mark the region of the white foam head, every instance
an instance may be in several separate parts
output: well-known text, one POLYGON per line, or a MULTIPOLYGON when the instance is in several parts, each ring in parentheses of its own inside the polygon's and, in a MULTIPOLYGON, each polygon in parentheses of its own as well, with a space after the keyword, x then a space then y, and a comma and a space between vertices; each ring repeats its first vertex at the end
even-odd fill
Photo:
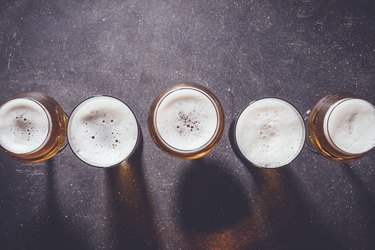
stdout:
POLYGON ((109 167, 120 163, 128 158, 133 151, 137 143, 138 137, 138 125, 135 116, 128 106, 119 100, 115 98, 107 96, 98 96, 87 99, 77 106, 70 117, 68 125, 68 138, 70 146, 77 156, 88 164, 99 167, 109 167))
POLYGON ((346 153, 355 154, 359 154, 367 152, 375 146, 375 109, 372 104, 362 99, 348 98, 347 99, 341 100, 332 105, 325 115, 324 124, 324 132, 329 141, 335 146, 346 153))
POLYGON ((305 129, 303 120, 300 114, 292 105, 287 102, 277 98, 264 98, 250 104, 241 114, 237 121, 235 131, 235 136, 238 147, 241 152, 250 162, 259 167, 274 168, 283 166, 291 162, 299 153, 303 147, 305 136, 305 129))
POLYGON ((179 150, 188 151, 194 150, 200 148, 209 142, 214 135, 217 127, 218 117, 215 107, 211 99, 204 93, 196 89, 183 88, 174 91, 165 96, 162 100, 156 112, 156 127, 163 140, 170 146, 179 150))
POLYGON ((50 125, 49 120, 49 116, 40 104, 30 99, 24 98, 18 98, 9 101, 0 107, 0 145, 6 150, 16 154, 25 154, 33 152, 42 146, 48 137, 50 125))

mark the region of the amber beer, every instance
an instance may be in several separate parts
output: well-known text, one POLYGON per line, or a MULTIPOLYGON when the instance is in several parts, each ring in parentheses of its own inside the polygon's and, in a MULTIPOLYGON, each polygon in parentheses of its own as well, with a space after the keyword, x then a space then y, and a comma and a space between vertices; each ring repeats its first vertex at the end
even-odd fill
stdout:
POLYGON ((342 92, 328 95, 320 99, 311 110, 308 119, 308 133, 311 143, 318 152, 327 157, 333 160, 340 161, 349 161, 357 159, 363 156, 371 150, 375 145, 375 108, 373 104, 362 98, 351 93, 342 92))
POLYGON ((149 131, 155 143, 164 151, 176 157, 187 159, 195 159, 203 156, 209 153, 220 138, 222 134, 224 126, 224 117, 222 108, 220 102, 214 94, 206 88, 200 85, 193 83, 177 84, 163 91, 153 102, 150 109, 148 119, 149 131))
POLYGON ((7 154, 16 159, 26 162, 35 163, 44 161, 52 157, 65 145, 66 139, 67 116, 59 104, 52 98, 42 93, 34 92, 28 92, 17 95, 11 98, 0 107, 0 146, 7 154))

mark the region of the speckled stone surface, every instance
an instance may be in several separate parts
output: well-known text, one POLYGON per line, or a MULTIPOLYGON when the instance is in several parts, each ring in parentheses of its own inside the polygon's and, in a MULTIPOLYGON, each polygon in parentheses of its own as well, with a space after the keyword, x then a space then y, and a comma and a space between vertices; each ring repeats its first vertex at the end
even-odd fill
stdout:
POLYGON ((311 107, 320 97, 333 91, 346 90, 355 92, 375 103, 375 5, 373 1, 273 0, 255 1, 129 1, 1 0, 0 5, 0 102, 21 91, 42 91, 54 97, 69 114, 82 99, 97 94, 108 94, 122 99, 132 107, 140 123, 144 138, 143 149, 129 163, 110 170, 92 168, 77 159, 68 147, 49 162, 33 166, 17 163, 0 152, 0 249, 311 249, 375 249, 375 152, 354 163, 341 164, 330 161, 305 149, 293 163, 278 170, 259 170, 240 161, 232 151, 228 134, 229 125, 247 103, 259 97, 275 96, 287 99, 303 112, 311 107), (225 130, 222 139, 210 155, 195 161, 178 160, 162 153, 151 140, 146 124, 149 105, 158 92, 171 84, 184 81, 197 82, 211 89, 221 101, 225 110, 225 130))

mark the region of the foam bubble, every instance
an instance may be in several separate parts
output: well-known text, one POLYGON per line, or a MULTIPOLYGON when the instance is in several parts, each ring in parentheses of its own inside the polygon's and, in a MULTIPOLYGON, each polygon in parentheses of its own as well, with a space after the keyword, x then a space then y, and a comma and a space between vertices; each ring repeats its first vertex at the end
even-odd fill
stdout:
POLYGON ((249 105, 241 114, 236 124, 235 135, 239 149, 246 158, 255 165, 268 168, 274 168, 286 165, 292 161, 299 153, 303 146, 305 135, 304 123, 302 118, 296 109, 287 102, 276 98, 264 98, 249 105))
POLYGON ((107 167, 115 165, 126 159, 132 152, 137 143, 138 135, 138 125, 134 115, 128 106, 119 100, 108 96, 99 96, 90 98, 81 103, 74 111, 69 120, 68 127, 68 137, 71 147, 79 158, 91 165, 101 167, 107 167))
POLYGON ((352 154, 358 154, 366 152, 373 148, 375 145, 375 109, 372 104, 362 99, 349 98, 337 102, 333 105, 330 108, 326 114, 324 121, 324 131, 328 140, 342 151, 352 154))
POLYGON ((156 121, 157 129, 160 135, 166 143, 175 148, 181 150, 192 150, 197 149, 205 145, 213 136, 216 130, 218 118, 215 107, 210 98, 199 90, 191 89, 179 89, 168 94, 161 102, 156 113, 156 121))
POLYGON ((43 107, 33 100, 25 98, 17 98, 9 101, 0 107, 0 145, 5 149, 16 154, 24 154, 33 152, 43 145, 49 133, 49 117, 43 107))

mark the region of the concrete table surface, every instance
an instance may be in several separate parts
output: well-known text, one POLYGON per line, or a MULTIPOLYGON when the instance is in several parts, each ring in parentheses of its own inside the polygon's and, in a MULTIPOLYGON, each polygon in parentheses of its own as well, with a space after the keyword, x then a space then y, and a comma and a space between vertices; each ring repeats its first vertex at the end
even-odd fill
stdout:
POLYGON ((25 91, 42 91, 55 98, 69 115, 77 103, 92 95, 105 94, 120 98, 132 107, 141 125, 144 140, 142 149, 128 163, 109 170, 90 167, 76 158, 69 147, 44 164, 33 165, 21 164, 0 153, 0 249, 375 249, 375 152, 351 164, 339 164, 304 149, 297 159, 288 166, 275 170, 261 170, 242 162, 233 152, 228 131, 231 123, 247 103, 259 97, 275 96, 287 99, 302 112, 308 109, 322 96, 335 91, 353 91, 375 102, 375 5, 373 1, 273 0, 255 1, 151 1, 137 0, 129 1, 1 0, 0 5, 0 103, 15 94, 25 91), (213 91, 221 101, 225 111, 225 130, 222 138, 211 154, 199 160, 191 161, 176 159, 161 152, 151 140, 147 126, 147 113, 151 102, 158 92, 171 84, 186 81, 200 83, 213 91))

